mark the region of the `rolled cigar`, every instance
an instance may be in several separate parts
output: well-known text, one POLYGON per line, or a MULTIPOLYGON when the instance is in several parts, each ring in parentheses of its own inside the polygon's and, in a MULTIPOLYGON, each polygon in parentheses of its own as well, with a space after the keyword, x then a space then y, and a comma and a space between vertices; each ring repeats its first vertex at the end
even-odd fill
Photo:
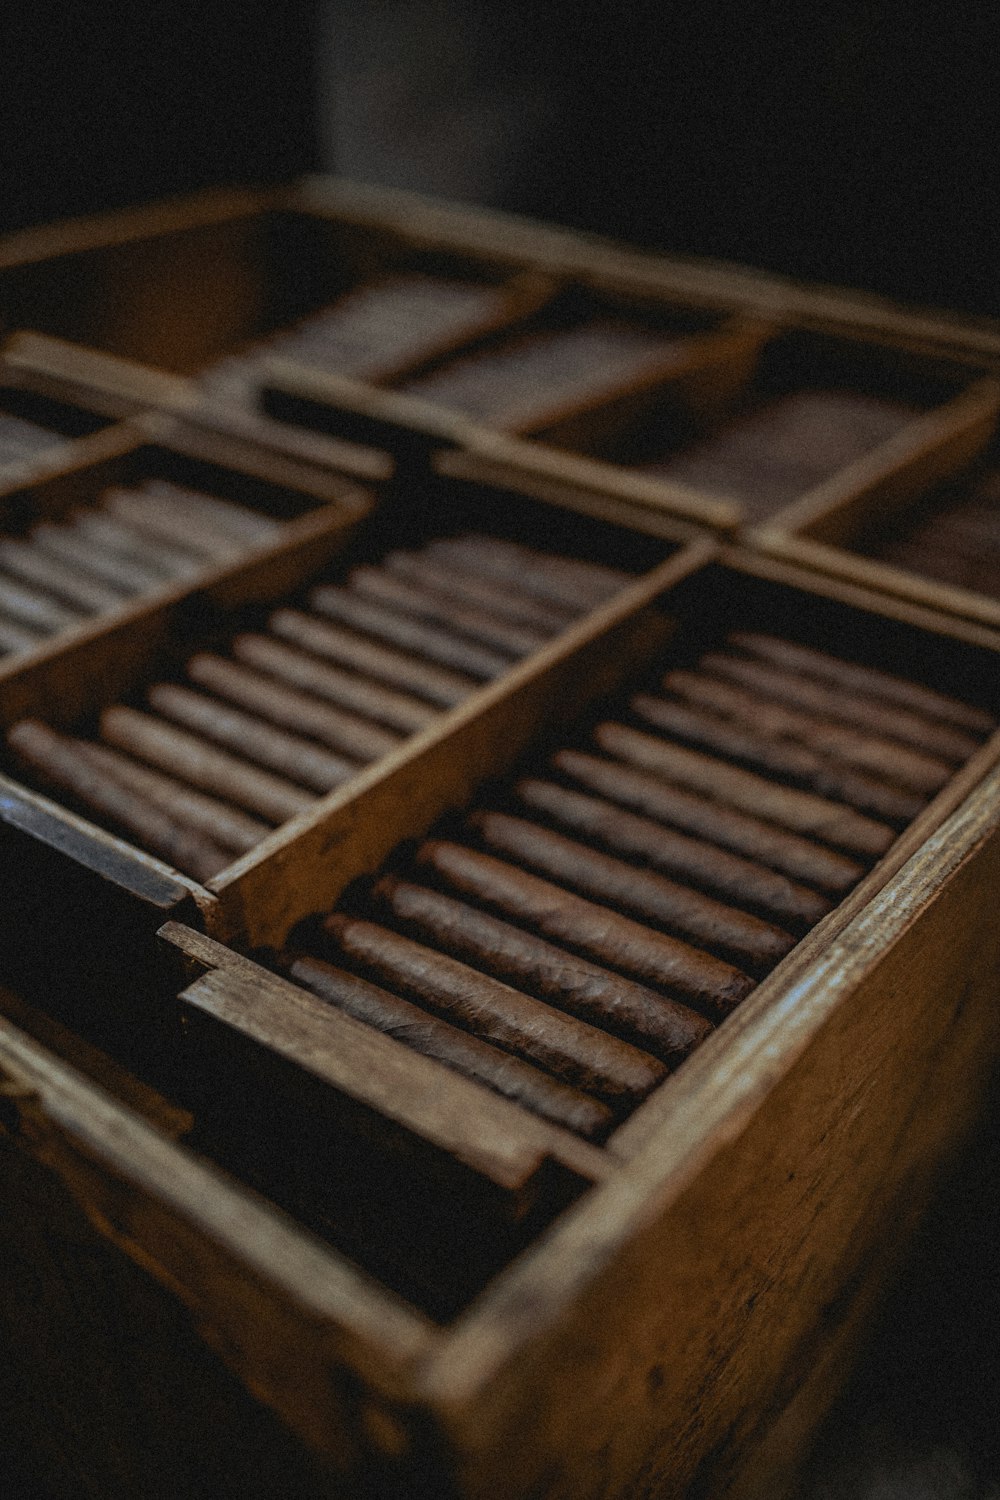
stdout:
POLYGON ((581 752, 564 750, 553 756, 553 768, 622 805, 756 861, 837 899, 861 880, 865 867, 839 853, 781 830, 768 823, 689 792, 658 777, 636 768, 581 752))
POLYGON ((176 509, 137 491, 110 489, 104 492, 103 501, 105 509, 146 535, 165 542, 173 549, 180 549, 210 562, 224 562, 238 555, 243 548, 230 537, 210 528, 188 512, 176 509))
POLYGON ((978 742, 963 732, 925 719, 904 709, 855 696, 840 689, 767 664, 720 652, 709 652, 701 658, 699 665, 703 671, 720 676, 765 698, 791 705, 844 724, 856 725, 872 735, 878 735, 954 763, 964 762, 978 747, 978 742))
POLYGON ((7 575, 0 574, 0 610, 15 621, 37 631, 49 634, 78 624, 82 613, 56 600, 52 596, 33 589, 7 575))
POLYGON ((675 1068, 712 1029, 711 1023, 691 1009, 648 988, 595 965, 548 942, 442 893, 385 875, 377 884, 373 894, 409 931, 490 974, 632 1042, 675 1068))
POLYGON ((5 619, 0 615, 0 651, 10 653, 31 650, 44 636, 35 633, 14 621, 5 619))
POLYGON ((125 593, 131 594, 151 591, 164 585, 166 576, 121 553, 111 553, 101 549, 98 545, 72 527, 58 527, 44 522, 32 529, 31 540, 34 545, 52 557, 66 563, 92 578, 105 582, 125 593))
POLYGON ((29 543, 10 540, 0 540, 0 564, 9 572, 67 601, 70 607, 89 614, 100 613, 120 608, 124 600, 124 593, 76 571, 29 543))
POLYGON ((396 1038, 415 1051, 436 1060, 556 1124, 594 1141, 607 1135, 615 1119, 607 1105, 562 1082, 522 1058, 510 1054, 428 1012, 413 1003, 317 958, 303 957, 290 964, 290 977, 358 1020, 396 1038))
POLYGON ((207 880, 230 863, 226 852, 208 839, 184 827, 90 762, 78 741, 59 735, 38 721, 24 720, 12 727, 7 740, 17 755, 44 779, 75 798, 87 808, 137 839, 143 846, 198 880, 207 880))
POLYGON ((72 528, 107 551, 135 560, 143 566, 157 571, 165 577, 184 577, 199 571, 204 565, 203 560, 187 552, 171 548, 155 538, 150 537, 101 510, 77 511, 72 528))
POLYGON ((996 727, 996 719, 989 713, 914 682, 896 677, 877 669, 851 663, 817 650, 757 632, 736 632, 727 637, 727 643, 775 666, 827 682, 851 694, 857 694, 884 704, 891 704, 924 716, 960 727, 980 736, 990 735, 996 727))
POLYGON ((233 639, 230 649, 237 659, 324 700, 360 713, 405 734, 417 732, 434 720, 437 710, 411 695, 396 692, 367 677, 342 670, 267 636, 244 634, 233 639))
POLYGON ((214 793, 274 823, 281 823, 313 805, 314 797, 293 784, 254 767, 165 722, 125 706, 116 706, 103 711, 100 722, 101 736, 107 743, 134 755, 199 788, 214 793))
POLYGON ((469 897, 556 943, 564 943, 595 961, 672 993, 714 1020, 728 1014, 754 987, 753 980, 736 968, 701 951, 486 854, 449 842, 434 839, 421 845, 416 856, 419 868, 432 871, 458 894, 469 897))
POLYGON ((541 826, 503 813, 476 811, 466 821, 492 852, 506 855, 553 880, 598 901, 658 925, 700 948, 704 947, 758 976, 768 972, 795 944, 795 938, 778 927, 675 882, 658 873, 640 869, 541 826))
POLYGON ((191 680, 224 698, 250 709, 283 728, 304 734, 359 762, 369 761, 391 752, 401 741, 401 736, 369 720, 283 686, 271 679, 224 658, 200 652, 186 663, 186 671, 191 680))
POLYGON ((635 580, 621 570, 546 553, 497 537, 467 533, 462 535, 435 539, 426 544, 425 550, 435 561, 442 559, 457 561, 462 567, 502 582, 512 582, 523 591, 578 612, 599 606, 614 593, 635 580))
POLYGON ((856 767, 883 782, 892 781, 928 796, 938 789, 954 771, 950 761, 911 750, 895 741, 765 699, 698 672, 668 672, 662 684, 670 691, 716 716, 737 721, 744 728, 764 738, 797 742, 819 756, 856 767))
POLYGON ((892 828, 814 794, 779 785, 712 756, 705 755, 618 724, 606 723, 597 726, 593 736, 600 748, 642 768, 791 831, 821 840, 852 855, 874 860, 886 852, 897 835, 892 828))
POLYGON ((352 964, 360 966, 459 1025, 510 1052, 534 1062, 572 1086, 593 1094, 619 1111, 631 1109, 668 1075, 666 1067, 658 1060, 623 1041, 536 1000, 457 961, 369 921, 335 913, 324 919, 323 929, 352 964))
POLYGON ((442 625, 515 658, 529 654, 543 645, 549 633, 499 618, 485 611, 402 579, 382 568, 358 567, 350 573, 348 583, 351 590, 377 602, 386 604, 404 613, 442 625))
POLYGON ((330 622, 318 620, 305 613, 288 609, 279 609, 270 617, 269 628, 281 638, 359 673, 371 675, 394 687, 411 692, 441 707, 451 707, 460 702, 480 685, 475 679, 424 661, 401 651, 375 643, 330 622))
MULTIPOLYGON (((638 716, 669 736, 764 772, 794 781, 823 796, 899 826, 904 826, 924 808, 928 796, 906 791, 829 760, 801 744, 772 738, 706 712, 652 695, 637 695, 629 705, 638 716)), ((938 785, 951 773, 944 767, 938 785)))
POLYGON ((282 523, 249 507, 177 485, 162 479, 150 479, 143 484, 143 492, 202 518, 215 530, 247 545, 255 545, 275 539, 282 529, 282 523))
POLYGON ((551 635, 560 632, 578 611, 540 601, 522 592, 513 584, 494 583, 480 576, 470 575, 443 560, 433 560, 422 553, 391 552, 382 560, 382 566, 393 574, 432 590, 450 600, 454 599, 488 611, 500 618, 551 635))
POLYGON ((510 668, 510 657, 464 639, 453 632, 401 614, 388 606, 363 599, 343 588, 324 586, 314 590, 310 596, 310 606, 319 613, 334 619, 356 631, 399 646, 418 656, 483 680, 498 676, 510 668))
POLYGON ((305 740, 262 722, 257 718, 177 684, 154 684, 146 693, 150 706, 164 716, 272 771, 322 795, 357 772, 357 765, 305 740))
POLYGON ((105 771, 111 777, 169 815, 177 822, 204 835, 222 849, 241 854, 254 847, 271 832, 269 826, 245 814, 121 754, 105 745, 80 741, 79 750, 91 764, 105 771))
POLYGON ((817 923, 831 908, 831 902, 816 892, 774 872, 762 864, 729 853, 709 843, 686 836, 650 819, 626 811, 610 802, 589 796, 543 780, 528 777, 516 783, 515 793, 530 810, 546 814, 561 826, 612 849, 737 903, 799 933, 817 923))

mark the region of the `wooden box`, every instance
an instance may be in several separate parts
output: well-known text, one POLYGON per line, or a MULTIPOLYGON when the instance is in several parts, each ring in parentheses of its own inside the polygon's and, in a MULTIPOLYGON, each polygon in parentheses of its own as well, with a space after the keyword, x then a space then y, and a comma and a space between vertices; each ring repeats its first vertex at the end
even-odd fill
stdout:
MULTIPOLYGON (((15 1202, 48 1200, 45 1224, 66 1215, 103 1276, 152 1331, 96 1424, 105 1430, 129 1416, 134 1474, 156 1446, 149 1367, 161 1372, 178 1427, 201 1398, 201 1382, 175 1378, 191 1347, 149 1277, 180 1301, 212 1351, 199 1366, 221 1416, 213 1437, 240 1472, 246 1407, 220 1376, 219 1359, 304 1442, 293 1462, 303 1493, 505 1495, 779 1494, 790 1482, 886 1273, 932 1188, 935 1170, 967 1127, 996 1054, 995 979, 999 934, 990 919, 1000 856, 1000 738, 994 733, 696 1052, 600 1143, 585 1141, 326 1006, 238 950, 272 951, 409 841, 553 741, 552 701, 565 706, 556 732, 565 740, 573 714, 607 713, 609 699, 747 624, 947 692, 995 714, 998 637, 961 622, 734 551, 713 563, 683 552, 578 629, 458 709, 280 841, 280 857, 248 864, 216 937, 172 921, 162 931, 165 983, 134 988, 128 1029, 156 1031, 158 1067, 143 1066, 170 1104, 109 1073, 118 1100, 83 1084, 8 1024, 0 1038, 15 1202)), ((169 1484, 191 1485, 199 1460, 184 1444, 168 1464, 169 1484)), ((69 1320, 84 1343, 90 1297, 69 1320)), ((37 1205, 11 1240, 33 1242, 37 1205)), ((57 901, 65 867, 50 877, 48 906, 57 901)), ((68 1302, 79 1270, 72 1261, 62 1276, 68 1302)), ((54 1374, 60 1394, 74 1384, 65 1366, 54 1374)), ((266 1460, 248 1489, 274 1481, 266 1460)))

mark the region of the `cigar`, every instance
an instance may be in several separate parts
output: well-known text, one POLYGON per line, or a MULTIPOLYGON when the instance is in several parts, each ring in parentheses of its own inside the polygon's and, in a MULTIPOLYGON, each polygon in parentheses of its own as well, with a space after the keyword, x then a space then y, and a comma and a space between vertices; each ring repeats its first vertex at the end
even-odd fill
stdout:
POLYGON ((348 583, 351 590, 367 598, 389 606, 397 610, 448 628, 514 658, 525 656, 541 647, 551 632, 545 632, 499 618, 483 609, 459 602, 396 576, 383 568, 357 567, 350 572, 348 583))
POLYGON ((478 644, 464 640, 453 632, 400 614, 385 605, 368 601, 343 588, 324 586, 314 590, 310 596, 310 605, 315 611, 359 632, 400 647, 415 655, 483 680, 488 680, 508 670, 511 664, 510 658, 478 644))
POLYGON ((59 735, 38 721, 22 720, 9 731, 8 743, 22 760, 45 779, 138 840, 146 848, 199 881, 210 879, 230 862, 227 853, 212 841, 183 827, 88 760, 84 743, 59 735))
POLYGON ((267 636, 245 634, 235 637, 229 648, 237 659, 335 705, 356 711, 404 734, 419 732, 436 717, 438 711, 411 695, 396 692, 367 677, 343 671, 267 636))
POLYGON ((897 836, 892 828, 814 794, 783 786, 720 760, 631 729, 619 724, 605 723, 596 727, 593 737, 600 748, 646 770, 789 830, 825 842, 851 855, 874 860, 884 854, 897 836))
POLYGON ((449 708, 462 701, 480 685, 475 679, 429 663, 395 649, 375 643, 333 624, 290 609, 279 609, 269 619, 269 629, 281 638, 359 673, 369 674, 397 688, 414 693, 440 707, 449 708))
POLYGON ((162 587, 166 576, 121 553, 109 553, 72 527, 62 527, 43 522, 31 531, 31 542, 50 556, 78 569, 93 578, 108 583, 126 593, 143 593, 162 587))
POLYGON ((230 537, 212 529, 189 513, 165 504, 137 491, 110 488, 102 494, 104 508, 143 534, 165 543, 172 549, 188 552, 201 559, 204 565, 210 562, 220 563, 232 559, 244 549, 230 537))
POLYGON ((462 535, 435 539, 426 544, 425 551, 435 561, 450 561, 469 571, 515 587, 533 596, 578 613, 600 606, 613 594, 634 581, 630 575, 620 570, 540 552, 532 548, 497 537, 468 533, 462 535))
POLYGON ((615 802, 751 859, 837 899, 861 880, 865 867, 839 853, 774 827, 766 822, 687 791, 639 768, 576 751, 562 750, 553 757, 552 767, 615 802))
MULTIPOLYGON (((927 720, 901 708, 846 693, 841 689, 759 662, 718 652, 704 654, 699 664, 703 671, 721 676, 768 700, 773 699, 845 724, 856 725, 871 735, 878 735, 955 763, 963 763, 978 747, 978 742, 963 732, 927 720)), ((900 755, 902 751, 894 753, 894 764, 900 755)))
POLYGON ((283 686, 271 679, 224 658, 200 652, 186 663, 187 676, 197 684, 263 716, 284 729, 304 734, 358 762, 370 761, 389 753, 399 745, 402 737, 369 720, 283 686))
POLYGON ((13 621, 0 617, 0 651, 10 653, 31 650, 45 637, 36 634, 13 621))
POLYGON ((36 585, 64 600, 73 608, 89 614, 101 613, 120 608, 124 599, 123 593, 77 572, 29 543, 0 539, 0 565, 31 585, 36 585))
POLYGON ((778 667, 829 683, 848 694, 856 694, 884 705, 889 704, 964 729, 977 736, 988 736, 996 727, 996 719, 984 711, 911 681, 898 678, 876 669, 847 662, 823 652, 756 632, 739 632, 729 635, 727 644, 778 667))
POLYGON ((147 536, 101 510, 81 510, 76 513, 73 524, 74 532, 81 534, 97 546, 114 554, 131 559, 170 578, 188 576, 200 571, 204 565, 202 560, 187 552, 172 548, 153 538, 147 536))
POLYGON ((717 1021, 727 1014, 755 987, 752 979, 731 965, 540 878, 490 856, 446 841, 430 840, 421 845, 416 857, 419 869, 428 870, 458 894, 471 899, 553 941, 579 951, 596 962, 663 989, 717 1021))
POLYGON ((357 773, 357 765, 305 740, 288 734, 219 701, 205 697, 180 684, 154 684, 147 692, 148 703, 156 712, 270 770, 321 795, 357 773))
POLYGON ((547 637, 561 632, 578 611, 542 602, 520 592, 515 586, 492 582, 481 576, 470 575, 440 559, 432 560, 423 553, 391 552, 382 559, 382 566, 394 575, 431 590, 449 600, 456 600, 490 612, 494 616, 537 631, 547 637))
POLYGON ((222 849, 241 855, 254 847, 271 832, 270 827, 245 814, 123 755, 103 744, 81 742, 79 748, 89 762, 119 783, 172 817, 177 822, 205 836, 222 849))
POLYGON ((520 1057, 516 1057, 426 1011, 411 1002, 321 960, 303 956, 290 964, 290 977, 356 1019, 396 1038, 414 1051, 434 1059, 558 1125, 594 1141, 605 1137, 615 1120, 608 1106, 555 1078, 520 1057))
POLYGON ((533 811, 546 814, 559 826, 733 902, 800 933, 814 925, 831 909, 831 902, 813 890, 780 875, 764 865, 721 850, 714 845, 682 834, 648 818, 628 812, 606 800, 598 799, 541 779, 525 778, 513 789, 522 803, 533 811))
MULTIPOLYGON (((637 695, 628 705, 640 718, 669 736, 760 771, 796 782, 812 791, 897 826, 904 826, 924 808, 929 794, 919 795, 847 768, 802 745, 775 738, 680 703, 649 695, 637 695)), ((950 776, 950 770, 935 762, 938 769, 934 791, 950 776)))
POLYGON ((508 856, 542 875, 614 909, 623 910, 663 928, 699 948, 706 948, 758 977, 768 972, 795 944, 795 938, 778 927, 675 882, 658 873, 640 869, 537 824, 502 813, 476 811, 466 820, 493 853, 508 856))
POLYGON ((254 767, 163 721, 128 707, 120 705, 104 710, 100 720, 101 737, 108 743, 153 764, 184 781, 211 793, 215 793, 273 823, 281 823, 312 806, 315 797, 291 783, 254 767))
POLYGON ((245 546, 254 546, 274 540, 282 531, 282 523, 243 505, 183 487, 162 479, 149 479, 142 486, 143 493, 164 501, 178 509, 201 519, 215 531, 245 546))
POLYGON ((17 623, 48 634, 77 625, 81 618, 80 613, 57 601, 50 596, 34 590, 8 576, 0 574, 0 609, 17 623))
POLYGON ((658 1060, 625 1042, 536 1000, 457 961, 369 921, 335 913, 324 919, 323 930, 350 962, 375 975, 379 981, 396 986, 428 1008, 502 1048, 535 1063, 576 1088, 595 1095, 617 1111, 629 1111, 668 1075, 666 1067, 658 1060))
POLYGON ((623 1037, 675 1068, 713 1030, 710 1022, 689 1008, 650 989, 586 961, 561 948, 442 893, 385 875, 374 888, 374 895, 411 934, 439 948, 602 1029, 623 1037))

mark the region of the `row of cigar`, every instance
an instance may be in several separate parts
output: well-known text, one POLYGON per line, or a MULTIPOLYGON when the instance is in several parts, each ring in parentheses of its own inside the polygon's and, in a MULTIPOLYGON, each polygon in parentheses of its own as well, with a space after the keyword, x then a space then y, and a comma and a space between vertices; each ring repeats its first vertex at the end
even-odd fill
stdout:
POLYGON ((519 334, 485 350, 462 356, 404 384, 401 390, 460 411, 474 418, 512 432, 527 431, 544 424, 547 415, 568 404, 618 390, 651 370, 664 371, 683 352, 684 336, 660 332, 620 318, 600 317, 566 327, 519 334))
POLYGON ((201 650, 186 662, 182 679, 148 686, 141 707, 119 702, 102 710, 96 739, 63 734, 36 720, 22 720, 9 731, 8 742, 20 768, 46 787, 68 795, 85 812, 201 881, 210 878, 286 821, 411 735, 566 627, 575 616, 604 602, 629 576, 599 565, 553 555, 494 537, 470 533, 431 540, 419 550, 390 552, 379 565, 354 567, 343 582, 314 587, 304 608, 276 608, 261 630, 244 630, 230 638, 226 654, 201 650))
POLYGON ((71 511, 64 519, 37 523, 22 537, 0 537, 0 652, 28 651, 44 638, 75 625, 88 617, 116 611, 128 600, 227 561, 276 537, 281 524, 242 505, 152 478, 136 488, 108 488, 95 505, 71 511))
POLYGON ((0 410, 0 466, 34 459, 42 454, 61 446, 66 440, 62 434, 55 432, 41 424, 17 414, 0 410))
POLYGON ((872 551, 880 559, 942 582, 1000 599, 1000 471, 992 469, 946 497, 933 497, 936 506, 930 515, 923 514, 908 526, 900 526, 890 540, 872 551))
POLYGON ((601 1139, 662 1081, 851 888, 995 725, 988 714, 923 687, 774 636, 739 632, 687 667, 658 672, 650 691, 631 694, 603 719, 398 857, 327 916, 303 924, 276 966, 331 1004, 586 1138, 601 1139))
POLYGON ((760 402, 724 421, 716 430, 677 450, 648 460, 641 466, 648 472, 709 494, 738 501, 750 520, 761 520, 890 439, 919 414, 918 409, 898 401, 840 389, 807 389, 760 402))
POLYGON ((419 363, 425 355, 444 344, 473 335, 478 327, 501 315, 508 293, 502 286, 414 274, 387 277, 358 287, 331 304, 212 367, 202 379, 215 395, 245 399, 254 386, 256 362, 263 354, 290 359, 317 369, 364 379, 377 379, 388 371, 419 363))

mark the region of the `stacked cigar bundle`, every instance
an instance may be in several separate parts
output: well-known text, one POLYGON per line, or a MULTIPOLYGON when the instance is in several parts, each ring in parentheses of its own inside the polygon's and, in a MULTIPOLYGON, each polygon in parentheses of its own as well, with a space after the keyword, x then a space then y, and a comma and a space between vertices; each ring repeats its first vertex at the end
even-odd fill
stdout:
POLYGON ((96 505, 72 511, 63 521, 38 523, 22 538, 0 537, 0 651, 11 652, 29 650, 45 637, 80 623, 86 617, 112 612, 129 599, 234 558, 275 538, 281 524, 248 508, 160 480, 148 480, 135 489, 115 488, 104 491, 96 505))
POLYGON ((947 494, 933 496, 929 507, 922 507, 909 525, 897 526, 890 539, 867 550, 870 555, 940 581, 1000 599, 1000 470, 993 469, 947 494))
POLYGON ((900 402, 846 390, 818 389, 795 392, 758 405, 724 422, 716 431, 673 453, 647 461, 643 470, 704 492, 738 501, 751 519, 762 519, 891 438, 919 413, 918 409, 900 402))
POLYGON ((994 726, 988 715, 930 690, 775 637, 738 633, 685 669, 672 669, 577 741, 424 843, 317 925, 307 923, 282 961, 292 977, 336 1006, 586 1137, 600 1138, 686 1057, 857 881, 994 726))
POLYGON ((671 364, 681 358, 685 336, 663 333, 620 319, 604 317, 568 327, 518 335, 482 352, 466 355, 404 385, 403 390, 515 433, 537 429, 566 406, 587 401, 626 386, 654 371, 667 373, 671 364))
POLYGON ((161 682, 147 688, 143 708, 117 703, 100 714, 97 740, 63 735, 36 720, 22 720, 7 736, 17 759, 45 785, 69 794, 84 810, 200 880, 209 878, 284 822, 453 706, 628 582, 628 575, 594 564, 545 554, 495 537, 467 533, 433 540, 419 550, 391 552, 378 566, 358 566, 342 584, 314 588, 307 609, 282 608, 271 613, 265 630, 241 632, 230 640, 227 655, 199 651, 187 661, 182 682, 161 682))
POLYGON ((66 440, 63 434, 52 430, 37 422, 0 408, 0 466, 14 464, 33 459, 46 452, 58 449, 66 440))
POLYGON ((403 275, 360 286, 332 304, 211 368, 203 379, 214 395, 244 401, 251 395, 257 381, 256 364, 261 355, 280 356, 315 368, 361 379, 377 379, 396 368, 406 367, 443 344, 456 341, 501 314, 508 292, 501 286, 422 275, 403 275))

